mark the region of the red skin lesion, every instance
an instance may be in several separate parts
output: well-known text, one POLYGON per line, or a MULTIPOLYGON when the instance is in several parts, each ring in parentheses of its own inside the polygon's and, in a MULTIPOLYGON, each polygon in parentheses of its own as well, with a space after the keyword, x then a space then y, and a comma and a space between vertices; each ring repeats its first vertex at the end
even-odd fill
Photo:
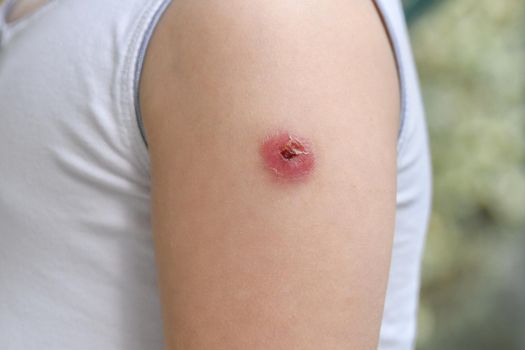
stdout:
POLYGON ((287 132, 281 132, 270 135, 265 139, 260 148, 260 153, 266 167, 271 170, 272 174, 277 180, 297 182, 306 178, 313 171, 315 163, 315 159, 309 142, 305 139, 287 132))

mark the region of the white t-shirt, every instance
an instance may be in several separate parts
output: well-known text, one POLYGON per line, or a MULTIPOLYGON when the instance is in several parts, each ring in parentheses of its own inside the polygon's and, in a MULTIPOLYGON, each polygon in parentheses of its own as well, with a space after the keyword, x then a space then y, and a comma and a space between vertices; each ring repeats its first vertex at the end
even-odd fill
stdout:
MULTIPOLYGON (((150 218, 150 179, 148 151, 142 136, 137 102, 138 80, 147 43, 158 19, 168 4, 169 0, 112 0, 62 1, 50 0, 46 5, 13 23, 0 23, 0 350, 39 349, 107 349, 148 350, 163 349, 161 310, 158 294, 150 218)), ((398 173, 396 227, 391 268, 379 348, 383 350, 404 350, 413 348, 418 300, 421 258, 430 207, 431 177, 426 127, 416 74, 400 3, 396 0, 377 1, 395 48, 401 80, 402 99, 401 126, 398 144, 398 173)), ((1 12, 9 10, 9 0, 1 12)))

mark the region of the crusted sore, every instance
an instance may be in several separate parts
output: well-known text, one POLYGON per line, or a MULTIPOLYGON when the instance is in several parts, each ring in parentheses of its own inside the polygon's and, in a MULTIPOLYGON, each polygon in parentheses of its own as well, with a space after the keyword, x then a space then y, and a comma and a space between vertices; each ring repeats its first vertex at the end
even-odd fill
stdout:
POLYGON ((287 132, 281 132, 271 135, 266 138, 262 144, 260 150, 261 156, 266 168, 270 170, 273 177, 278 180, 289 181, 297 181, 305 179, 313 171, 315 163, 314 155, 309 142, 305 139, 296 135, 293 135, 287 132))

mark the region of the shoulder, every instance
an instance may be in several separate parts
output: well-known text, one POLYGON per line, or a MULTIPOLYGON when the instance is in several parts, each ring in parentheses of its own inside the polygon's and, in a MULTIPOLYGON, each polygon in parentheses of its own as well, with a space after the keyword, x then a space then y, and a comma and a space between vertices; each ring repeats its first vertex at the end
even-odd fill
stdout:
MULTIPOLYGON (((233 0, 228 2, 183 0, 171 3, 156 29, 147 52, 140 89, 146 129, 153 129, 159 123, 157 114, 167 114, 159 110, 175 103, 173 89, 183 94, 192 93, 194 98, 222 98, 223 103, 227 101, 227 87, 250 88, 245 94, 278 85, 284 89, 278 92, 303 93, 303 104, 308 105, 308 87, 303 84, 319 82, 326 85, 317 85, 317 90, 326 91, 337 87, 338 95, 332 97, 346 98, 353 104, 365 104, 371 108, 387 108, 392 112, 384 122, 397 130, 399 122, 399 90, 394 56, 380 16, 372 0, 355 2, 338 0, 318 1, 251 1, 233 0)), ((353 115, 349 119, 359 123, 359 116, 353 115)))

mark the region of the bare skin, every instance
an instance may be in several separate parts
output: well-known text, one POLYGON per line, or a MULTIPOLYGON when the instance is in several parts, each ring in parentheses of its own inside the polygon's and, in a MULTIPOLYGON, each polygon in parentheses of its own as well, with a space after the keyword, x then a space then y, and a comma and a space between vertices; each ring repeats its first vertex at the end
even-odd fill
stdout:
POLYGON ((32 13, 38 9, 42 6, 49 2, 49 0, 17 0, 7 15, 6 21, 9 23, 14 22, 32 13))
MULTIPOLYGON (((397 131, 399 126, 399 88, 394 58, 381 20, 372 2, 332 0, 321 1, 261 0, 200 1, 180 0, 172 3, 158 26, 147 53, 140 89, 142 110, 151 157, 153 226, 163 311, 166 349, 188 350, 281 349, 376 349, 388 276, 395 217, 397 131), (308 140, 316 163, 300 181, 273 182, 259 150, 266 137, 277 129, 308 140)), ((292 144, 278 149, 287 151, 285 158, 307 155, 300 144, 292 144)))

